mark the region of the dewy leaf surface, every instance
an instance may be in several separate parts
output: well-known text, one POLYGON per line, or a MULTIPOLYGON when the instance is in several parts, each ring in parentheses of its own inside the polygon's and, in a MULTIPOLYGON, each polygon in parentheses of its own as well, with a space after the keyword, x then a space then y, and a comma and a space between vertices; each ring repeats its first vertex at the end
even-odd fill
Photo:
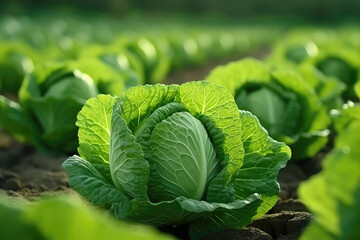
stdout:
POLYGON ((180 101, 191 114, 202 122, 206 129, 217 152, 217 156, 223 169, 210 183, 207 195, 207 200, 217 202, 228 202, 233 200, 232 186, 228 186, 237 170, 241 167, 244 155, 241 138, 241 124, 236 104, 233 97, 227 89, 206 81, 192 82, 180 85, 180 101))

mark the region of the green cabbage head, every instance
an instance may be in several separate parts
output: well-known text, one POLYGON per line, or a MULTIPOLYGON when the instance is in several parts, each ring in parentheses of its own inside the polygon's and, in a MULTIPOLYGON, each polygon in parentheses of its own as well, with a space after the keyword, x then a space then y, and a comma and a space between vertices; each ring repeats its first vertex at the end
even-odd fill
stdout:
POLYGON ((239 111, 233 97, 228 90, 216 84, 204 81, 166 86, 161 84, 140 86, 129 89, 119 99, 106 95, 100 95, 89 100, 78 115, 79 156, 69 157, 62 166, 68 171, 70 186, 93 204, 108 208, 117 218, 133 222, 139 222, 153 225, 190 224, 190 237, 196 239, 217 231, 244 227, 254 219, 263 215, 277 202, 279 191, 279 186, 276 180, 278 171, 285 166, 291 155, 290 150, 285 144, 272 140, 253 115, 245 111, 239 111))
POLYGON ((221 85, 230 90, 234 97, 237 105, 240 109, 249 111, 255 115, 259 120, 262 126, 269 132, 270 136, 279 141, 282 141, 291 146, 293 153, 293 159, 302 159, 313 156, 327 143, 327 136, 329 132, 327 128, 330 122, 327 110, 320 100, 318 96, 308 83, 298 74, 294 71, 288 70, 277 70, 272 69, 260 61, 249 58, 222 66, 216 68, 210 72, 206 79, 210 81, 221 85))
POLYGON ((100 61, 95 59, 80 59, 80 60, 64 62, 50 62, 36 68, 32 73, 27 75, 22 83, 19 93, 19 103, 13 101, 3 96, 0 96, 0 126, 13 136, 20 140, 36 146, 38 149, 48 151, 59 153, 74 153, 78 145, 77 134, 78 129, 75 124, 77 115, 88 99, 94 97, 100 93, 104 93, 116 95, 121 95, 125 89, 125 82, 122 76, 100 61))

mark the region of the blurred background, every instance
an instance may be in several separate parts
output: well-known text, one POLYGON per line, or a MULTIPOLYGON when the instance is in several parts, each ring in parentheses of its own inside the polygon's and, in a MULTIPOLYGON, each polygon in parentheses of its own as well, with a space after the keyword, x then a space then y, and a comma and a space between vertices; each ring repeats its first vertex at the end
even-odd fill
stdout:
POLYGON ((143 0, 105 0, 101 1, 95 0, 65 0, 61 1, 55 0, 30 0, 26 1, 16 0, 3 0, 0 4, 1 14, 32 14, 43 10, 56 9, 75 9, 84 12, 98 12, 119 18, 125 17, 135 13, 158 14, 164 15, 180 14, 184 13, 196 16, 203 14, 221 16, 239 20, 257 17, 288 18, 294 18, 306 21, 326 22, 331 21, 348 20, 359 21, 360 1, 356 0, 305 0, 301 1, 293 0, 284 1, 280 0, 269 0, 265 1, 259 0, 225 0, 221 1, 211 0, 200 0, 196 1, 188 0, 174 0, 170 1, 164 0, 155 0, 151 1, 143 0))

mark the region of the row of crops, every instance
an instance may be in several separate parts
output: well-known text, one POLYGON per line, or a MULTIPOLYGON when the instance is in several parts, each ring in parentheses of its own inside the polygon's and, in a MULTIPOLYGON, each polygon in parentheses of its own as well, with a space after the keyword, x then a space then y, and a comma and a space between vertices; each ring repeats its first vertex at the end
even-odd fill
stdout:
POLYGON ((102 18, 83 19, 71 17, 65 20, 47 16, 34 18, 4 18, 0 23, 0 127, 14 138, 48 154, 70 156, 62 165, 68 174, 68 183, 87 203, 76 195, 44 197, 31 202, 0 195, 0 230, 5 239, 174 239, 148 226, 128 225, 132 223, 157 226, 180 225, 187 224, 190 238, 199 239, 224 230, 243 228, 272 209, 278 200, 280 189, 277 179, 278 173, 290 163, 302 163, 321 156, 322 171, 301 184, 297 194, 313 215, 313 219, 302 235, 300 239, 358 239, 360 187, 360 153, 357 147, 360 142, 360 31, 354 26, 339 27, 335 29, 299 28, 289 31, 279 27, 239 26, 232 24, 218 26, 204 22, 195 24, 189 21, 165 23, 150 21, 146 23, 133 20, 117 22, 102 18), (272 49, 262 61, 249 57, 214 68, 201 82, 196 79, 178 79, 185 84, 163 85, 168 74, 207 64, 214 60, 246 55, 265 46, 272 49), (88 205, 94 205, 102 210, 94 209, 88 205))

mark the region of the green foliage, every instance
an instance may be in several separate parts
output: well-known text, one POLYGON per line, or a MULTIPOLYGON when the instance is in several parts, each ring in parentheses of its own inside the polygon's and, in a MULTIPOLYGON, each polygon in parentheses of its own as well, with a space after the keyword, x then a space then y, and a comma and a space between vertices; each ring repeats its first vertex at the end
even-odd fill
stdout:
POLYGON ((56 240, 67 239, 71 240, 92 239, 104 239, 149 240, 154 239, 169 240, 174 238, 159 233, 155 230, 148 227, 127 224, 115 221, 101 212, 86 205, 77 198, 68 196, 48 197, 31 203, 0 195, 0 228, 3 240, 20 239, 38 240, 41 239, 56 240))
POLYGON ((354 89, 356 94, 359 99, 360 99, 360 80, 355 84, 354 89))
POLYGON ((38 68, 24 79, 19 94, 19 104, 4 97, 1 97, 0 113, 1 113, 0 122, 3 129, 11 134, 18 139, 34 145, 42 150, 46 149, 54 152, 71 153, 75 152, 78 145, 77 136, 77 128, 75 125, 76 117, 78 113, 89 98, 94 97, 103 90, 107 93, 115 95, 121 95, 125 88, 125 82, 119 74, 103 63, 96 59, 88 60, 82 60, 65 62, 49 63, 38 68))
POLYGON ((326 144, 328 131, 327 130, 330 120, 323 105, 311 86, 294 71, 275 70, 259 61, 249 58, 240 61, 217 67, 208 75, 207 80, 211 81, 224 86, 233 94, 239 109, 250 111, 257 116, 260 122, 266 129, 273 138, 284 142, 292 147, 294 159, 301 159, 313 156, 326 144))
POLYGON ((338 98, 340 94, 344 101, 350 100, 355 101, 357 100, 354 90, 354 84, 360 79, 360 56, 356 48, 350 47, 346 39, 336 35, 335 32, 318 29, 313 29, 301 29, 290 32, 283 40, 276 43, 272 54, 268 57, 267 61, 274 66, 292 68, 300 72, 306 80, 310 83, 326 106, 333 108, 338 108, 341 104, 338 98))
POLYGON ((13 94, 16 94, 20 87, 22 81, 26 74, 31 73, 34 68, 34 64, 39 61, 39 57, 34 50, 25 44, 20 42, 15 42, 9 43, 1 41, 0 44, 1 45, 0 52, 0 82, 2 82, 2 90, 9 92, 13 94))
POLYGON ((129 89, 119 98, 102 95, 88 101, 78 116, 79 136, 80 145, 79 149, 80 157, 74 156, 65 161, 63 166, 68 172, 70 186, 93 204, 106 207, 119 219, 155 225, 190 223, 190 236, 194 239, 198 239, 208 234, 230 228, 242 228, 254 219, 263 215, 275 204, 280 190, 276 180, 277 172, 284 167, 291 154, 290 149, 284 144, 272 140, 253 115, 244 111, 239 111, 230 93, 224 88, 209 82, 203 81, 169 86, 159 85, 146 85, 129 89), (233 218, 240 219, 233 222, 233 218))
POLYGON ((353 51, 344 47, 336 46, 330 46, 326 48, 321 49, 318 56, 309 59, 308 61, 318 68, 321 72, 328 76, 336 77, 340 81, 344 83, 346 87, 346 89, 342 96, 344 100, 349 100, 356 101, 357 99, 356 95, 354 91, 354 87, 355 83, 359 80, 360 76, 360 54, 353 51))
POLYGON ((359 133, 360 129, 360 122, 356 120, 346 127, 337 138, 334 150, 325 158, 322 172, 301 185, 299 191, 299 195, 315 217, 300 239, 315 239, 319 238, 324 239, 358 239, 360 235, 357 227, 360 223, 360 210, 359 206, 360 200, 360 164, 359 159, 360 153, 358 145, 360 141, 359 133))
POLYGON ((360 107, 359 103, 353 104, 355 103, 349 102, 348 104, 344 104, 341 110, 333 110, 331 111, 331 115, 333 119, 333 123, 335 131, 339 133, 340 133, 349 125, 353 122, 355 121, 359 121, 360 119, 360 107))

